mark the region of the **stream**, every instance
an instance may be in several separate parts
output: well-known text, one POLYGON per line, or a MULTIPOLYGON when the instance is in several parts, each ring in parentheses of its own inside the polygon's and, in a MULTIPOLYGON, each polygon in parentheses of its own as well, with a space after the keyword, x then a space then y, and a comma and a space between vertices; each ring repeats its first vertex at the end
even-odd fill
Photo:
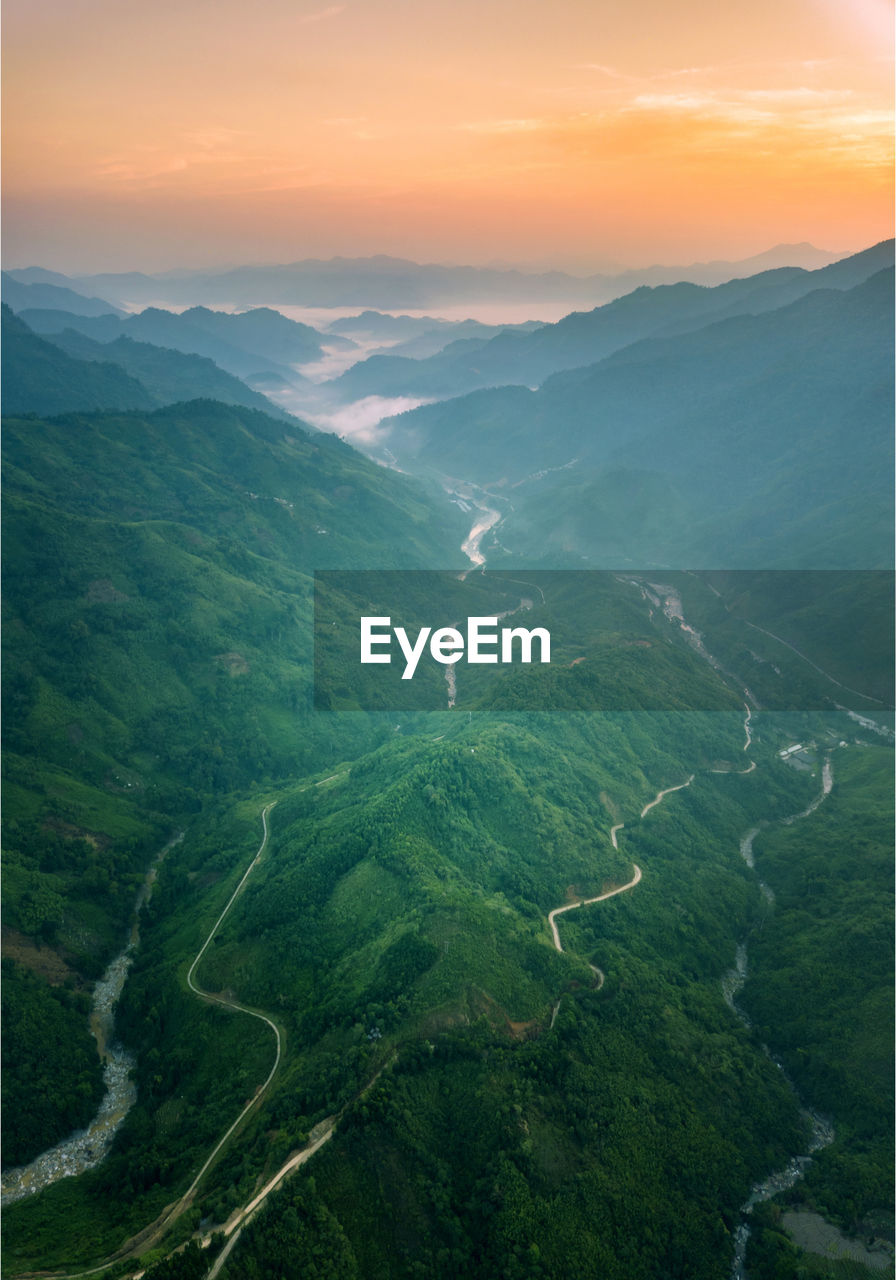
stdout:
MULTIPOLYGON (((801 1113, 811 1133, 806 1153, 793 1157, 785 1167, 754 1183, 741 1209, 742 1219, 735 1234, 735 1254, 731 1271, 731 1280, 748 1280, 744 1264, 751 1227, 749 1217, 753 1207, 792 1187, 803 1175, 814 1153, 831 1144, 835 1136, 832 1122, 813 1111, 801 1106, 801 1113)), ((725 675, 732 676, 704 647, 702 635, 686 622, 679 594, 664 584, 632 582, 640 588, 644 598, 662 611, 668 621, 679 626, 694 649, 715 669, 725 675)), ((744 984, 749 970, 746 942, 737 946, 734 966, 722 978, 722 993, 726 1003, 747 1027, 751 1025, 748 1017, 735 1001, 744 984)), ((822 766, 822 790, 804 810, 779 820, 784 825, 790 825, 812 814, 830 793, 833 785, 831 758, 828 754, 822 766)), ((753 843, 757 835, 770 824, 763 821, 746 832, 739 842, 740 853, 749 868, 755 870, 753 843)), ((758 705, 750 690, 745 688, 743 692, 747 696, 744 751, 749 748, 752 738, 750 701, 758 705)), ((758 888, 771 908, 774 904, 774 892, 759 878, 758 888)), ((783 1065, 763 1046, 764 1051, 783 1073, 783 1065)), ((798 1102, 800 1098, 793 1083, 784 1075, 798 1102)))
MULTIPOLYGON (((649 586, 662 594, 661 608, 664 615, 670 623, 678 625, 690 645, 714 670, 739 684, 738 678, 734 673, 724 667, 705 647, 702 633, 693 628, 684 618, 682 602, 679 594, 674 588, 650 582, 649 586)), ((742 692, 754 706, 759 707, 758 701, 748 688, 744 687, 742 692)), ((747 732, 749 745, 750 730, 747 724, 747 732)))
MULTIPOLYGON (((735 1252, 730 1280, 749 1280, 743 1264, 751 1229, 748 1217, 754 1205, 764 1202, 793 1186, 804 1174, 813 1154, 832 1143, 835 1135, 831 1122, 813 1110, 801 1107, 801 1114, 811 1130, 806 1153, 793 1157, 784 1168, 774 1172, 752 1186, 747 1199, 741 1207, 742 1220, 735 1234, 735 1252)), ((735 965, 722 978, 722 993, 727 1005, 747 1027, 751 1027, 749 1016, 736 1004, 736 998, 745 983, 748 971, 747 943, 740 943, 736 950, 735 965)), ((803 811, 779 820, 784 825, 789 825, 812 814, 830 793, 833 785, 833 775, 830 755, 825 759, 822 771, 822 791, 803 811)), ((755 870, 753 843, 760 831, 771 824, 764 822, 745 833, 740 842, 740 853, 749 868, 755 870)), ((774 904, 774 893, 761 879, 758 887, 770 905, 774 904)), ((783 1066, 763 1044, 763 1050, 783 1073, 783 1066)), ((785 1079, 799 1102, 799 1094, 785 1072, 785 1079)))
POLYGON ((500 512, 477 504, 480 514, 474 524, 468 536, 462 544, 461 549, 476 568, 485 563, 485 558, 480 549, 481 542, 486 533, 501 519, 500 512))
MULTIPOLYGON (((476 507, 479 513, 467 537, 461 545, 461 549, 471 562, 473 568, 481 568, 485 563, 485 558, 480 548, 483 537, 502 518, 499 512, 484 505, 467 494, 464 499, 465 509, 469 509, 470 504, 476 507)), ((447 663, 444 676, 447 689, 447 705, 450 710, 455 707, 457 694, 456 663, 447 663)), ((519 611, 531 609, 533 605, 533 599, 522 598, 515 609, 507 610, 497 614, 498 621, 519 611)), ((465 570, 462 576, 464 579, 471 570, 465 570)))
POLYGON ((129 1074, 135 1064, 133 1056, 114 1040, 114 1011, 139 942, 139 911, 150 899, 160 863, 171 848, 184 837, 180 832, 156 856, 136 896, 134 908, 134 920, 126 946, 110 964, 94 989, 90 1019, 90 1025, 102 1061, 105 1093, 97 1113, 86 1129, 78 1130, 55 1146, 42 1153, 26 1166, 7 1170, 0 1181, 0 1203, 5 1206, 37 1192, 63 1178, 77 1175, 99 1164, 108 1153, 115 1135, 136 1098, 136 1087, 129 1074))
MULTIPOLYGON (((801 1105, 800 1112, 810 1131, 806 1154, 796 1155, 781 1169, 754 1183, 741 1209, 742 1219, 735 1234, 735 1254, 731 1271, 731 1280, 748 1280, 744 1262, 751 1229, 749 1219, 753 1206, 771 1199, 794 1185, 803 1175, 814 1154, 834 1141, 834 1129, 830 1120, 801 1105)), ((634 581, 645 599, 661 610, 669 622, 678 625, 695 651, 720 673, 731 676, 703 645, 703 636, 686 622, 680 597, 674 589, 652 582, 645 584, 634 581)), ((734 966, 722 978, 722 993, 727 1005, 747 1027, 751 1026, 748 1016, 736 1003, 736 997, 744 985, 749 970, 746 942, 737 946, 734 966)), ((832 759, 829 754, 822 765, 822 789, 803 811, 778 820, 783 825, 790 825, 814 813, 833 789, 832 759)), ((762 822, 746 832, 739 842, 740 853, 749 868, 755 870, 753 843, 757 835, 771 823, 762 822)), ((757 707, 755 698, 746 687, 743 691, 747 698, 744 751, 750 747, 752 737, 750 700, 757 707)), ((759 878, 758 887, 769 906, 774 907, 774 892, 759 878)), ((783 1074, 783 1065, 763 1046, 765 1052, 783 1074)), ((797 1090, 785 1073, 785 1079, 799 1102, 797 1090)))

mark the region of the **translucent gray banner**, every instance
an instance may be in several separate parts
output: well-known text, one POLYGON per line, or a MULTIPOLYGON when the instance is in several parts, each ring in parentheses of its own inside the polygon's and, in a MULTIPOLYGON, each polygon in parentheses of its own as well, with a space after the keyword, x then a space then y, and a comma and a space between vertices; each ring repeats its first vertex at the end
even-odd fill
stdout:
POLYGON ((747 704, 757 709, 886 711, 893 707, 893 573, 889 571, 601 571, 327 571, 315 574, 315 707, 321 710, 443 710, 447 708, 542 711, 735 710, 747 704))

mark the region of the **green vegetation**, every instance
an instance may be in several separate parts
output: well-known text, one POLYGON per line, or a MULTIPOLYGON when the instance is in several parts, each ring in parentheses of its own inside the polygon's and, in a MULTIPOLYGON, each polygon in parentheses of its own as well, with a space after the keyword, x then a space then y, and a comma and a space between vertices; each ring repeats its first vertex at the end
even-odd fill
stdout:
POLYGON ((154 407, 200 398, 211 398, 223 403, 238 404, 258 409, 275 417, 291 418, 269 400, 232 375, 217 367, 210 358, 186 353, 132 340, 123 335, 112 342, 99 342, 68 328, 61 333, 49 335, 52 343, 79 360, 112 362, 122 368, 145 388, 154 407))
MULTIPOLYGON (((582 1201, 630 1166, 623 1197, 631 1226, 660 1211, 661 1189, 685 1163, 709 1190, 675 1234, 675 1252, 708 1259, 728 1249, 728 1234, 751 1179, 782 1159, 800 1138, 795 1106, 780 1077, 723 1005, 717 979, 758 907, 735 837, 758 810, 786 813, 812 793, 808 781, 781 766, 777 784, 758 787, 753 773, 692 786, 636 822, 657 784, 682 781, 682 756, 704 767, 742 750, 740 715, 479 717, 470 725, 444 714, 422 719, 322 786, 311 779, 283 795, 273 812, 270 848, 202 962, 199 981, 272 1013, 285 1031, 286 1055, 268 1100, 205 1178, 199 1212, 220 1224, 322 1119, 357 1101, 357 1116, 328 1146, 355 1170, 366 1083, 394 1058, 418 1063, 400 1116, 416 1115, 417 1147, 387 1157, 417 1187, 423 1150, 445 1150, 443 1182, 460 1181, 449 1219, 465 1215, 471 1173, 463 1157, 484 1114, 514 1105, 531 1054, 546 1082, 530 1124, 544 1132, 547 1152, 574 1132, 577 1155, 543 1191, 577 1239, 582 1201), (634 858, 646 868, 638 891, 563 920, 564 955, 550 943, 545 916, 558 902, 628 880, 634 858), (548 1027, 559 999, 558 1028, 582 1015, 564 1068, 548 1027), (644 1123, 621 1124, 613 1096, 643 1089, 644 1123), (470 1088, 481 1101, 458 1122, 456 1144, 443 1144, 439 1133, 470 1088), (671 1107, 686 1137, 684 1158, 665 1124, 671 1107), (604 989, 591 995, 591 955, 608 974, 604 989), (430 1082, 430 1044, 433 1064, 448 1060, 444 1085, 430 1082), (616 1082, 591 1115, 596 1083, 603 1078, 616 1082), (651 1192, 636 1202, 632 1179, 649 1174, 651 1192), (617 852, 607 834, 619 819, 628 824, 617 852), (593 1191, 572 1193, 577 1169, 593 1191), (586 1110, 574 1111, 567 1071, 586 1110)), ((139 1097, 110 1158, 71 1189, 61 1184, 7 1213, 7 1256, 19 1265, 93 1259, 107 1253, 174 1199, 272 1061, 271 1035, 248 1019, 199 1005, 183 988, 183 973, 229 896, 258 837, 257 805, 244 805, 238 821, 222 812, 172 850, 162 867, 118 1023, 137 1053, 139 1097), (129 1187, 128 1207, 106 1203, 115 1185, 129 1187)), ((479 1141, 488 1167, 516 1161, 523 1130, 490 1121, 479 1141)), ((620 1245, 612 1217, 591 1229, 580 1256, 569 1241, 557 1258, 603 1256, 620 1245)), ((374 1129, 348 1199, 377 1203, 365 1169, 394 1140, 374 1129)), ((345 1218, 345 1193, 333 1189, 324 1202, 357 1251, 369 1225, 345 1218)), ((670 1200, 653 1242, 636 1260, 646 1275, 680 1206, 670 1200)), ((456 1231, 439 1218, 430 1224, 435 1258, 456 1231)), ((495 1267, 507 1253, 506 1240, 489 1246, 495 1267)), ((429 1244, 409 1260, 430 1266, 429 1244)), ((388 1255, 382 1234, 368 1245, 388 1255)), ((372 1099, 391 1088, 387 1072, 372 1099)), ((541 1227, 530 1240, 547 1249, 541 1227)))
MULTIPOLYGON (((310 722, 310 572, 317 554, 338 563, 432 559, 437 545, 460 542, 463 522, 453 507, 434 510, 425 492, 371 464, 332 437, 313 436, 248 410, 200 401, 147 416, 119 414, 5 420, 5 616, 4 895, 6 924, 51 949, 76 980, 97 978, 123 941, 137 887, 154 852, 216 796, 330 764, 375 742, 391 729, 360 717, 345 726, 310 722)), ((14 1161, 56 1141, 72 1108, 64 1101, 54 1122, 49 1100, 38 1109, 10 1108, 4 1155, 14 1161)), ((19 1039, 21 1079, 36 1078, 41 1050, 38 1036, 19 1039)))
POLYGON ((421 631, 458 623, 463 638, 468 617, 498 617, 497 635, 502 628, 545 629, 550 634, 550 664, 541 664, 541 640, 533 641, 531 663, 520 663, 520 643, 515 641, 513 663, 470 664, 465 653, 453 669, 457 708, 521 711, 737 710, 743 706, 741 689, 724 681, 678 637, 652 619, 638 594, 618 575, 597 571, 520 572, 471 574, 459 580, 457 572, 359 573, 337 571, 318 575, 315 582, 315 703, 326 709, 437 710, 446 707, 446 666, 433 659, 425 646, 411 680, 403 678, 406 662, 395 636, 391 635, 390 664, 358 664, 359 620, 362 616, 390 617, 392 629, 403 626, 412 645, 421 631))
MULTIPOLYGON (((403 773, 410 794, 396 813, 401 784, 389 787, 376 814, 376 864, 389 855, 391 815, 404 857, 388 857, 389 878, 356 863, 322 911, 302 916, 311 951, 294 961, 308 972, 318 951, 335 994, 356 983, 355 1008, 346 999, 344 1028, 317 1024, 334 1046, 376 1062, 366 1041, 371 1024, 394 1036, 400 1005, 381 978, 392 953, 376 943, 377 900, 382 900, 382 927, 402 908, 389 879, 404 885, 405 911, 416 899, 419 935, 435 942, 437 954, 417 947, 421 970, 406 974, 401 990, 418 1033, 370 1092, 359 1098, 313 1165, 313 1176, 287 1189, 241 1240, 228 1275, 299 1274, 312 1264, 361 1276, 449 1275, 717 1276, 750 1181, 804 1141, 792 1098, 776 1070, 720 1000, 719 970, 757 910, 755 888, 737 852, 737 833, 762 803, 784 815, 806 784, 784 768, 764 796, 752 774, 694 785, 635 823, 642 802, 603 772, 604 759, 625 768, 625 744, 650 751, 637 730, 703 735, 706 755, 718 750, 735 725, 682 717, 569 717, 563 727, 563 759, 548 765, 536 797, 518 798, 544 825, 530 836, 513 820, 514 786, 485 759, 482 790, 475 784, 480 754, 493 744, 524 778, 532 749, 554 747, 549 718, 464 732, 460 741, 477 741, 475 762, 465 748, 403 773), (524 941, 525 900, 505 882, 503 909, 489 924, 472 898, 463 910, 463 933, 450 927, 450 905, 469 877, 492 875, 480 889, 486 903, 506 863, 521 874, 528 849, 553 838, 551 861, 556 887, 538 895, 555 906, 578 869, 563 860, 562 829, 590 792, 610 784, 628 822, 616 855, 603 834, 598 877, 579 881, 578 892, 629 877, 632 858, 646 869, 637 890, 564 918, 561 928, 568 958, 546 949, 541 972, 554 975, 554 993, 542 1007, 524 1001, 523 974, 533 972, 524 941), (450 831, 464 810, 475 818, 452 859, 466 866, 443 869, 426 904, 414 882, 427 886, 427 847, 451 856, 450 831), (599 992, 572 965, 578 956, 592 958, 608 975, 599 992), (474 841, 497 830, 511 838, 477 862, 474 841), (473 979, 473 992, 422 1017, 429 1003, 447 996, 453 987, 473 979), (509 935, 518 954, 511 988, 501 936, 509 935), (430 788, 443 797, 429 810, 410 798, 430 788), (555 811, 538 803, 556 789, 565 798, 555 811), (560 999, 558 1016, 551 1030, 550 1001, 560 999), (424 845, 408 836, 428 830, 424 845)), ((302 878, 279 877, 256 897, 287 905, 316 882, 306 856, 302 878)), ((298 922, 270 939, 276 953, 299 936, 298 922)), ((250 928, 248 901, 241 946, 262 929, 263 912, 250 928)), ((310 987, 307 1002, 318 1014, 326 993, 310 987)), ((532 940, 546 934, 543 907, 532 940)), ((256 955, 245 967, 248 980, 259 971, 256 955)), ((352 772, 355 795, 364 782, 352 772)))
POLYGON ((844 703, 867 714, 880 714, 893 707, 893 623, 894 583, 892 571, 736 571, 668 575, 680 594, 687 619, 704 634, 707 647, 729 670, 733 670, 766 706, 782 706, 786 699, 794 708, 822 708, 844 703))
MULTIPOLYGON (((774 310, 728 316, 691 331, 620 342, 614 353, 552 375, 531 391, 533 372, 518 376, 525 386, 496 386, 418 408, 388 421, 388 447, 405 466, 433 468, 487 485, 508 502, 499 534, 502 545, 531 564, 606 567, 889 567, 892 563, 892 273, 890 268, 847 290, 820 288, 774 310)), ((548 327, 531 335, 505 335, 523 348, 547 342, 548 327)), ((501 552, 489 555, 490 567, 500 567, 501 552)))
POLYGON ((2 413, 37 413, 50 414, 68 411, 107 409, 148 409, 153 407, 153 399, 139 381, 110 361, 91 363, 73 358, 49 342, 38 337, 3 303, 2 312, 3 369, 2 413))
MULTIPOLYGON (((887 587, 844 577, 826 601, 764 583, 686 580, 686 605, 736 679, 712 670, 621 576, 605 575, 589 598, 573 574, 538 587, 472 574, 464 586, 487 616, 536 594, 523 624, 552 629, 556 665, 502 674, 460 668, 455 710, 316 713, 312 708, 312 571, 430 567, 455 560, 469 519, 436 492, 364 459, 342 442, 241 406, 198 399, 161 409, 5 420, 5 950, 6 1159, 22 1161, 89 1116, 99 1073, 83 1021, 88 985, 122 944, 148 863, 167 844, 115 1025, 136 1060, 137 1100, 99 1166, 7 1208, 5 1273, 138 1262, 156 1280, 201 1275, 209 1262, 196 1237, 215 1231, 328 1122, 334 1136, 243 1231, 225 1276, 443 1277, 715 1280, 727 1273, 748 1189, 806 1147, 796 1095, 762 1047, 773 1046, 807 1102, 833 1114, 838 1135, 790 1197, 853 1230, 889 1203, 890 1011, 889 751, 856 746, 847 716, 753 713, 746 752, 742 687, 786 685, 783 706, 819 706, 820 677, 740 620, 778 631, 845 682, 883 698, 886 638, 873 622, 887 587), (276 1074, 271 1027, 191 993, 186 974, 259 848, 262 808, 272 803, 268 844, 197 968, 197 983, 274 1019, 283 1045, 276 1074), (749 939, 751 1031, 724 1003, 720 979, 749 939), (155 1228, 251 1100, 256 1100, 174 1221, 155 1228), (810 819, 783 825, 817 795, 826 744, 836 751, 834 792, 810 819), (778 897, 770 913, 738 845, 757 826, 756 865, 778 897), (630 883, 635 863, 644 875, 632 889, 559 916, 560 952, 547 913, 630 883), (791 741, 815 742, 808 764, 778 757, 791 741), (535 689, 540 705, 627 709, 523 713, 535 689)), ((646 342, 532 391, 484 392, 451 448, 480 444, 477 466, 510 457, 522 476, 588 451, 588 462, 514 487, 510 545, 581 563, 662 544, 663 561, 684 547, 805 557, 843 562, 877 544, 874 523, 856 519, 854 491, 871 474, 871 508, 887 444, 843 454, 841 424, 858 406, 873 428, 888 391, 874 371, 884 341, 868 319, 881 302, 875 281, 865 288, 646 342), (796 466, 811 423, 818 465, 796 466), (525 452, 535 437, 560 451, 555 460, 525 452), (671 426, 654 409, 681 409, 671 426)), ((223 318, 199 308, 185 319, 147 311, 139 329, 218 345, 261 374, 311 339, 271 313, 223 318)), ((756 1280, 816 1265, 793 1257, 774 1206, 755 1214, 756 1280)), ((357 705, 352 665, 335 638, 318 637, 336 664, 332 706, 357 705)), ((418 584, 402 573, 400 602, 417 625, 434 623, 418 584)), ((40 385, 39 356, 15 345, 24 384, 40 385)), ((116 342, 162 382, 174 365, 116 342)), ((333 590, 337 619, 352 616, 365 591, 333 590)), ((458 405, 433 407, 414 422, 445 423, 458 405)), ((644 296, 616 312, 641 325, 644 296)), ((435 670, 436 706, 445 707, 444 672, 435 670)), ((530 335, 548 360, 555 336, 530 335)))
POLYGON ((892 1208, 893 1021, 892 1012, 893 959, 892 954, 892 753, 885 748, 861 747, 835 753, 834 788, 822 807, 810 817, 788 827, 772 828, 758 836, 754 846, 758 870, 776 892, 776 907, 750 944, 751 972, 742 999, 763 1038, 778 1052, 805 1099, 835 1121, 836 1143, 818 1154, 797 1196, 849 1231, 855 1231, 869 1214, 892 1208))
MULTIPOLYGON (((85 1126, 93 1117, 103 1093, 101 1070, 94 1043, 87 1026, 89 996, 57 986, 48 986, 32 973, 8 958, 3 960, 2 1042, 4 1159, 11 1165, 23 1164, 73 1130, 85 1126)), ((57 899, 61 914, 63 900, 57 899)))

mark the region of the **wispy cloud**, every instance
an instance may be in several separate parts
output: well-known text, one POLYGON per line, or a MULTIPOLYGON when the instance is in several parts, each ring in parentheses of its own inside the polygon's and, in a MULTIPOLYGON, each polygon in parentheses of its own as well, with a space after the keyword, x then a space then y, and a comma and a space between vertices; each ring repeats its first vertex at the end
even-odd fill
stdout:
POLYGON ((776 164, 807 161, 859 167, 885 166, 891 162, 893 112, 864 101, 854 89, 817 88, 797 83, 781 87, 707 88, 696 85, 674 89, 654 86, 589 111, 550 114, 517 120, 488 119, 463 124, 465 130, 491 142, 491 159, 503 171, 522 162, 530 169, 545 164, 562 168, 571 161, 598 166, 652 159, 736 162, 775 158, 776 164))
POLYGON ((528 133, 539 131, 545 127, 545 120, 538 118, 519 118, 503 119, 499 118, 480 121, 468 122, 458 126, 463 130, 468 132, 486 134, 505 134, 528 133))
POLYGON ((572 69, 597 72, 613 80, 629 83, 636 83, 643 79, 622 71, 606 64, 589 62, 585 63, 575 64, 572 69))
POLYGON ((391 433, 391 427, 381 425, 384 420, 431 402, 425 399, 407 397, 387 398, 376 396, 370 396, 334 410, 324 411, 309 410, 298 405, 293 409, 321 430, 335 433, 358 444, 370 447, 382 445, 391 433))
POLYGON ((317 23, 339 15, 345 11, 347 5, 335 5, 307 14, 298 16, 294 20, 297 25, 307 25, 317 23))
POLYGON ((153 146, 135 146, 125 154, 108 154, 99 158, 93 167, 93 175, 106 183, 136 190, 160 187, 174 181, 182 184, 200 176, 203 183, 231 180, 235 172, 252 173, 257 176, 289 173, 294 185, 298 185, 302 167, 279 164, 269 155, 245 143, 252 136, 246 131, 215 128, 203 128, 183 134, 168 150, 153 146))
POLYGON ((225 147, 230 147, 236 142, 250 136, 249 131, 218 127, 209 127, 191 131, 184 135, 184 140, 189 144, 202 151, 219 151, 225 147))

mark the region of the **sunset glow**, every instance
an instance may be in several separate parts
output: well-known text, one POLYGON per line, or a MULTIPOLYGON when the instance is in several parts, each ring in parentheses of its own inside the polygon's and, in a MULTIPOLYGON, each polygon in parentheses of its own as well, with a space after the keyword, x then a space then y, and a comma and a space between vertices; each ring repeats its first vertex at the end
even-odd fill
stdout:
POLYGON ((755 254, 775 243, 806 240, 838 252, 862 247, 892 233, 891 7, 881 1, 792 0, 719 10, 700 0, 672 7, 646 0, 622 12, 587 0, 434 3, 384 0, 337 4, 264 0, 252 10, 228 0, 138 5, 117 0, 7 0, 4 33, 6 264, 37 262, 63 270, 175 266, 383 252, 425 260, 485 262, 495 259, 582 269, 755 254))

